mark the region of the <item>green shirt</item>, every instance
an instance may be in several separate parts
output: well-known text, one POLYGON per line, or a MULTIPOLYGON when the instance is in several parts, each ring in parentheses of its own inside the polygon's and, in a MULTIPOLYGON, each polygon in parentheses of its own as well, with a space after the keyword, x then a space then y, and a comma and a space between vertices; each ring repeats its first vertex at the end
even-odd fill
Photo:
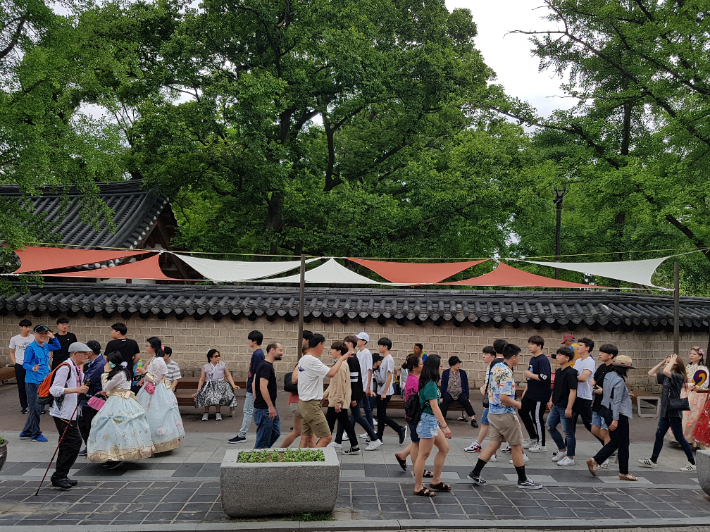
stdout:
POLYGON ((433 399, 437 399, 437 405, 440 405, 440 391, 435 381, 429 381, 419 392, 420 405, 423 413, 427 413, 433 415, 433 412, 429 401, 433 399))

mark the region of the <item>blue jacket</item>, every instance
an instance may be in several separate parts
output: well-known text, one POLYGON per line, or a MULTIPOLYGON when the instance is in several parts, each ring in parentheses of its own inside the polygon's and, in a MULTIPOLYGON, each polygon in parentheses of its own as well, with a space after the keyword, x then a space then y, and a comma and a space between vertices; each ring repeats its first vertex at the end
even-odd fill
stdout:
MULTIPOLYGON (((450 374, 450 369, 446 369, 442 374, 441 387, 441 392, 442 398, 451 397, 451 394, 448 393, 448 385, 450 374)), ((460 397, 464 397, 468 399, 470 395, 469 392, 469 385, 467 375, 464 370, 459 370, 461 378, 461 382, 462 392, 460 397)))
POLYGON ((41 384, 45 377, 50 373, 49 351, 58 351, 62 348, 55 336, 50 342, 46 343, 41 346, 35 341, 28 345, 25 352, 23 367, 26 372, 25 383, 41 384), (37 372, 33 371, 34 365, 39 365, 37 372))
MULTIPOLYGON (((104 368, 106 361, 100 353, 95 360, 85 365, 84 378, 84 384, 88 378, 90 381, 87 397, 91 397, 96 394, 102 391, 102 386, 101 377, 104 372, 104 368)), ((85 400, 80 403, 81 406, 87 406, 87 400, 85 400)))

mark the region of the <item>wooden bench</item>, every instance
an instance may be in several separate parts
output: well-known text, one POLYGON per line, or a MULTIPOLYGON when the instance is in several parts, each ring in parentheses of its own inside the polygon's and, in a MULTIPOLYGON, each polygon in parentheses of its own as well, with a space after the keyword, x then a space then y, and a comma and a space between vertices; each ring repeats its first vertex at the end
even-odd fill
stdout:
POLYGON ((641 390, 634 390, 633 393, 636 399, 637 407, 637 412, 640 417, 644 417, 651 418, 660 416, 661 406, 661 397, 649 393, 641 390), (656 409, 655 414, 646 414, 642 413, 641 404, 642 401, 649 403, 655 403, 656 409))
POLYGON ((0 367, 0 382, 4 382, 16 378, 15 369, 13 365, 8 367, 0 367))
MULTIPOLYGON (((184 377, 179 379, 175 390, 175 394, 178 402, 178 406, 189 407, 189 406, 194 407, 194 399, 192 396, 197 390, 200 378, 198 377, 184 377)), ((242 389, 240 390, 246 390, 246 379, 234 379, 234 383, 242 389)), ((229 416, 233 416, 234 407, 229 407, 229 416)))

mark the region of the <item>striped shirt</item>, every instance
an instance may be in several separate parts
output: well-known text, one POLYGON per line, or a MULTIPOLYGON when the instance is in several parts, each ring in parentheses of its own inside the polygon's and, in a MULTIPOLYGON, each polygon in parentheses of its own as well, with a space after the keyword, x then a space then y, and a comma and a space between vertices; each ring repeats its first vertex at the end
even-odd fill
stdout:
POLYGON ((179 366, 176 362, 171 360, 167 365, 167 370, 165 376, 165 380, 171 383, 175 380, 182 378, 181 372, 179 366))

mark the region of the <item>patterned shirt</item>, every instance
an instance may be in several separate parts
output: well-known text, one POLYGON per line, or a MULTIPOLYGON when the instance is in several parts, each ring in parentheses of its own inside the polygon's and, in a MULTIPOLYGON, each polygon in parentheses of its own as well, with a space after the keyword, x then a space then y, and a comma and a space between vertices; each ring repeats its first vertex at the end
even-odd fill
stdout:
POLYGON ((171 362, 167 364, 167 371, 165 375, 166 381, 170 381, 171 383, 175 380, 182 378, 181 372, 179 366, 175 361, 171 361, 171 362))
POLYGON ((490 376, 489 401, 489 414, 498 414, 515 413, 515 408, 511 406, 506 406, 502 405, 500 397, 506 395, 515 398, 515 383, 511 368, 504 362, 500 362, 493 367, 490 376))

